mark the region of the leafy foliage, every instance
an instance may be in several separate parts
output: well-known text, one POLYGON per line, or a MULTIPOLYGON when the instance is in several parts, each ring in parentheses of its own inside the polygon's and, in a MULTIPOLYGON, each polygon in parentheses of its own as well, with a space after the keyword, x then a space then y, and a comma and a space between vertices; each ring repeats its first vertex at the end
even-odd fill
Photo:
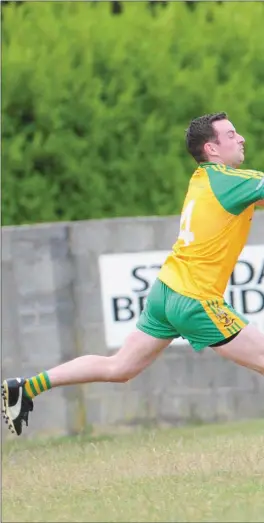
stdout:
POLYGON ((264 112, 264 44, 262 33, 264 18, 264 6, 261 2, 225 3, 199 2, 193 10, 181 2, 172 2, 153 11, 146 3, 128 3, 122 6, 122 16, 112 16, 108 4, 79 2, 25 2, 18 10, 14 4, 6 5, 3 19, 2 86, 2 194, 3 225, 62 220, 76 220, 116 216, 165 215, 179 212, 187 185, 195 164, 185 151, 184 130, 192 118, 208 112, 226 110, 237 128, 247 139, 247 163, 249 167, 263 170, 264 159, 263 138, 264 112))

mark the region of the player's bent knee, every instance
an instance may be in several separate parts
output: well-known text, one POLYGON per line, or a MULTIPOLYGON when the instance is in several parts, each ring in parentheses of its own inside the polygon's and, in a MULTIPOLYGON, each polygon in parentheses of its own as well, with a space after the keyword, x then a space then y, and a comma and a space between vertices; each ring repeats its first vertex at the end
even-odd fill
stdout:
POLYGON ((112 382, 121 383, 125 383, 134 378, 134 377, 141 371, 125 364, 119 360, 116 356, 113 356, 108 359, 110 360, 108 381, 112 382))
POLYGON ((256 358, 256 370, 257 370, 263 374, 264 374, 264 346, 263 348, 263 352, 259 354, 258 358, 256 358))
POLYGON ((238 336, 228 343, 214 348, 215 352, 222 356, 239 364, 261 373, 264 374, 264 335, 256 327, 251 324, 249 324, 241 330, 238 336))
POLYGON ((140 331, 135 331, 128 336, 120 350, 114 355, 109 358, 109 365, 108 369, 109 377, 109 381, 124 383, 134 378, 153 362, 164 348, 170 343, 171 339, 161 339, 155 338, 140 331))
POLYGON ((125 383, 134 378, 138 373, 132 369, 129 369, 120 365, 116 362, 114 362, 111 366, 109 376, 109 381, 112 382, 121 383, 125 383))

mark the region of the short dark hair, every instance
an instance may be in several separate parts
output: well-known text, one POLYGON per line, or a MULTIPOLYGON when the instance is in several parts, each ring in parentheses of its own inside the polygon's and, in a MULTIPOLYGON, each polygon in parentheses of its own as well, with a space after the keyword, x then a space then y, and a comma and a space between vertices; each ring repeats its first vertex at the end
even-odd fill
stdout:
POLYGON ((204 151, 204 146, 206 142, 210 141, 214 141, 217 143, 218 138, 216 133, 212 124, 217 121, 223 120, 229 118, 225 112, 219 112, 205 115, 192 120, 186 132, 186 145, 188 151, 198 163, 200 163, 207 160, 204 151))

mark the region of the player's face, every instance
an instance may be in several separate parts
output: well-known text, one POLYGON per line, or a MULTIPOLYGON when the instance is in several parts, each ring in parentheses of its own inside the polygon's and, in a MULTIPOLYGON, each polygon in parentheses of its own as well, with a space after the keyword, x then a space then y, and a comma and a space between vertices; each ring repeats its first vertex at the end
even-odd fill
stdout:
POLYGON ((234 167, 238 167, 244 160, 244 146, 245 140, 242 136, 238 134, 232 123, 228 120, 221 120, 213 123, 213 126, 217 135, 218 139, 216 144, 214 144, 209 154, 212 158, 211 162, 212 161, 216 161, 213 158, 218 162, 234 167))

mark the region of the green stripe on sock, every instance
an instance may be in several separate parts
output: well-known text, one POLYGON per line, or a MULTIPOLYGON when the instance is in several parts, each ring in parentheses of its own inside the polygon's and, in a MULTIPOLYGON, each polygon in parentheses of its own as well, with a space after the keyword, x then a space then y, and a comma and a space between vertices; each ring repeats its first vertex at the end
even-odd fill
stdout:
POLYGON ((47 389, 51 389, 51 385, 49 377, 47 372, 45 372, 47 371, 43 372, 43 376, 45 380, 47 385, 47 389))
POLYGON ((28 393, 25 387, 25 384, 23 387, 23 393, 27 398, 32 399, 32 398, 28 393))
POLYGON ((36 395, 37 397, 38 393, 37 390, 36 390, 32 379, 29 379, 28 381, 31 389, 35 397, 36 395))
POLYGON ((40 378, 39 376, 40 375, 36 376, 36 379, 38 383, 39 387, 41 391, 42 392, 46 391, 45 390, 40 378))

